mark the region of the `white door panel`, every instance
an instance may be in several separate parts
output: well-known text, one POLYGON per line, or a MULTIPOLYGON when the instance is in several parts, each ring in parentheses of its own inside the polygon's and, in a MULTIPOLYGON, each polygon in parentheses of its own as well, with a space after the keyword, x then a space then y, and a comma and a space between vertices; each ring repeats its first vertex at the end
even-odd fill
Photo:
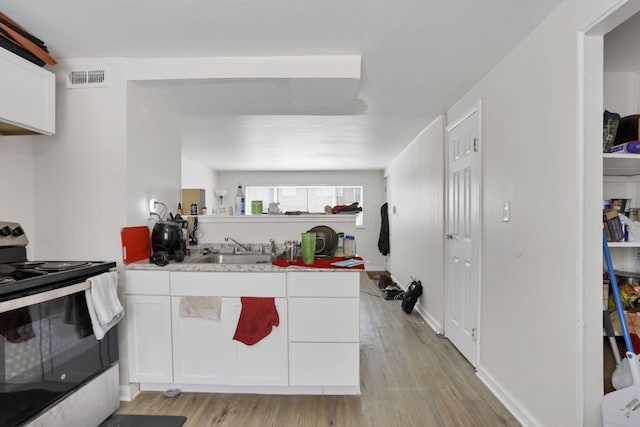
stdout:
POLYGON ((447 148, 447 226, 449 230, 446 263, 446 291, 445 334, 469 361, 472 365, 477 366, 478 348, 477 340, 480 278, 479 271, 480 215, 479 172, 480 165, 478 152, 479 142, 479 110, 476 109, 461 121, 448 129, 447 148))

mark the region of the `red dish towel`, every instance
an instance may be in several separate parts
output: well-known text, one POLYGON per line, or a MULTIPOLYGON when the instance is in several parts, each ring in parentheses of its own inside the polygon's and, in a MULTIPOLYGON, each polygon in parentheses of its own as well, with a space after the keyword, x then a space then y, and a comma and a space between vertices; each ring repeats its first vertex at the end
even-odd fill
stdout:
POLYGON ((237 327, 233 339, 242 342, 247 345, 253 345, 271 333, 272 327, 279 325, 279 316, 275 305, 275 301, 273 297, 241 297, 242 308, 237 327))

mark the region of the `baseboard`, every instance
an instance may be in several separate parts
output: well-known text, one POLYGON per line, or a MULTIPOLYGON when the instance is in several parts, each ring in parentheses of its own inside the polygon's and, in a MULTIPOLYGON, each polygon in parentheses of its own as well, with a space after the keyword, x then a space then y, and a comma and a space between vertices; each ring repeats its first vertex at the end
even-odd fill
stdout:
POLYGON ((140 387, 139 383, 131 383, 120 386, 120 401, 130 402, 134 400, 140 392, 140 387))
POLYGON ((433 330, 438 334, 443 334, 443 327, 441 323, 434 317, 424 310, 422 305, 418 303, 414 308, 418 313, 433 330))
POLYGON ((483 383, 521 424, 525 427, 531 427, 543 425, 544 424, 524 408, 522 404, 508 393, 504 391, 503 387, 483 368, 480 365, 477 370, 477 375, 483 383))

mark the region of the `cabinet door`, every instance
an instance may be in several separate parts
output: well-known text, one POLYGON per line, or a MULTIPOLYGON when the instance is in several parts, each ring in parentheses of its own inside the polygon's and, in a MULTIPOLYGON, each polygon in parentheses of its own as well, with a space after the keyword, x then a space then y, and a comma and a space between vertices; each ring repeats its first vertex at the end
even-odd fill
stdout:
POLYGON ((129 371, 130 381, 135 382, 160 383, 171 383, 173 379, 172 369, 171 326, 170 296, 127 295, 126 299, 127 313, 127 332, 129 351, 129 371))
POLYGON ((295 386, 359 386, 359 343, 290 343, 290 385, 295 386))
POLYGON ((177 384, 205 384, 228 385, 230 381, 230 375, 232 339, 235 328, 234 318, 235 312, 234 302, 228 298, 223 298, 220 313, 220 319, 216 320, 186 317, 180 317, 179 308, 181 297, 172 297, 173 327, 174 373, 174 379, 177 384))
MULTIPOLYGON (((255 344, 248 346, 238 341, 233 341, 232 348, 232 367, 231 385, 254 385, 258 386, 271 385, 288 385, 288 353, 287 330, 288 321, 287 310, 287 298, 276 298, 275 302, 279 317, 279 326, 273 327, 270 334, 255 344)), ((233 304, 234 318, 232 336, 235 331, 242 307, 240 298, 227 298, 233 304)))
POLYGON ((310 342, 359 342, 359 298, 289 298, 289 316, 290 320, 289 331, 289 341, 310 342))
MULTIPOLYGON (((0 93, 0 121, 12 124, 20 128, 50 135, 55 132, 55 74, 43 69, 4 49, 0 49, 0 93)), ((12 131, 8 129, 7 134, 12 131)))

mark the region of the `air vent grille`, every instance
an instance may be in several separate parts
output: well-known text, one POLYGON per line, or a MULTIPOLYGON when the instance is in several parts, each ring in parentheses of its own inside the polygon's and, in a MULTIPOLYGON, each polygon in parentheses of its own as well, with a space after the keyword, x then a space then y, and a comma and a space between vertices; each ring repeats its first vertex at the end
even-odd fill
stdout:
POLYGON ((102 87, 107 87, 105 70, 83 70, 81 71, 71 71, 68 76, 67 83, 67 88, 79 88, 102 87))

